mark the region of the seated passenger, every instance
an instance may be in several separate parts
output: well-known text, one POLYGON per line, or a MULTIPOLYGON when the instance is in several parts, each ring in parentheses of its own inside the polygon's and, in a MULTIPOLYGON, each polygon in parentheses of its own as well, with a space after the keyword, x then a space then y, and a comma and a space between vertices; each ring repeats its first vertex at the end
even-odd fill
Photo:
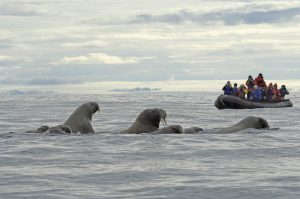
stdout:
POLYGON ((279 88, 280 92, 282 101, 283 100, 285 96, 285 95, 289 95, 289 94, 288 90, 287 90, 285 85, 282 85, 280 89, 279 88))
POLYGON ((245 99, 245 95, 248 94, 248 90, 244 84, 241 84, 239 88, 239 97, 243 98, 244 99, 245 99))
POLYGON ((263 77, 262 73, 258 73, 260 74, 255 78, 255 85, 256 85, 260 88, 266 88, 267 87, 263 77))
POLYGON ((278 101, 282 98, 281 97, 280 91, 277 87, 277 83, 275 83, 273 87, 273 100, 278 101))
POLYGON ((266 99, 269 101, 272 101, 273 97, 273 85, 271 82, 268 86, 267 91, 266 99))
POLYGON ((267 98, 267 87, 263 87, 261 88, 262 94, 262 100, 266 100, 267 98))
POLYGON ((240 94, 239 88, 237 87, 237 83, 234 83, 234 87, 232 89, 232 95, 235 96, 239 96, 240 94))
POLYGON ((251 94, 252 100, 257 101, 261 101, 262 96, 262 92, 260 88, 257 87, 259 86, 254 86, 254 89, 252 93, 251 94))
POLYGON ((227 82, 223 88, 221 89, 223 90, 225 95, 232 95, 232 87, 230 81, 227 81, 227 82))

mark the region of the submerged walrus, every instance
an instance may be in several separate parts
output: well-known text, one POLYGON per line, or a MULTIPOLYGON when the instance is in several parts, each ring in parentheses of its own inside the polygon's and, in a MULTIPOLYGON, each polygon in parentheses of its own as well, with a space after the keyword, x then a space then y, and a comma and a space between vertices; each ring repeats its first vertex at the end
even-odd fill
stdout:
POLYGON ((166 117, 167 115, 165 110, 157 108, 153 108, 155 109, 147 109, 141 112, 138 116, 134 123, 127 129, 121 132, 122 133, 135 134, 144 133, 148 133, 156 131, 160 128, 159 127, 161 121, 166 124, 166 117))
POLYGON ((153 132, 155 134, 183 134, 184 132, 183 128, 179 125, 172 125, 165 127, 153 132))
POLYGON ((264 119, 260 117, 256 117, 250 116, 245 118, 236 124, 230 127, 224 128, 219 128, 212 132, 213 133, 225 134, 228 133, 233 133, 247 129, 251 128, 258 129, 268 129, 270 128, 268 122, 264 119))
POLYGON ((203 131, 203 129, 198 127, 192 127, 188 128, 184 128, 183 131, 184 134, 195 134, 203 131))
POLYGON ((69 126, 72 131, 72 133, 76 133, 79 132, 84 134, 91 133, 95 133, 91 123, 93 114, 98 111, 100 111, 99 105, 95 102, 88 102, 79 106, 69 117, 64 123, 64 125, 69 126))
POLYGON ((155 134, 195 134, 200 132, 204 130, 203 129, 198 127, 194 127, 186 128, 183 129, 180 125, 171 125, 166 127, 165 127, 153 132, 155 134))

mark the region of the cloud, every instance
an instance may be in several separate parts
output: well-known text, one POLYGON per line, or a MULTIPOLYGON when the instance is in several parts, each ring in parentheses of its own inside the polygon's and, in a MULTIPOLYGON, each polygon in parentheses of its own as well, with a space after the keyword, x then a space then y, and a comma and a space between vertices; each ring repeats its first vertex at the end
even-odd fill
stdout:
POLYGON ((82 83, 81 81, 69 80, 67 81, 63 79, 58 78, 44 77, 35 77, 31 79, 26 78, 10 77, 0 77, 0 84, 9 85, 56 85, 73 84, 77 84, 82 83))
POLYGON ((58 85, 72 83, 77 83, 75 82, 68 82, 61 79, 53 78, 36 78, 29 80, 25 82, 25 84, 30 85, 58 85))
POLYGON ((93 40, 91 41, 80 42, 66 43, 62 44, 63 47, 70 47, 83 48, 87 48, 100 47, 107 46, 108 44, 107 42, 100 40, 93 40))
MULTIPOLYGON (((0 49, 7 49, 11 47, 10 43, 12 42, 8 40, 1 40, 0 38, 0 49)), ((3 32, 0 36, 1 37, 3 37, 3 32)))
POLYGON ((289 22, 297 18, 300 14, 300 7, 285 8, 281 9, 276 7, 270 8, 267 5, 265 8, 262 6, 244 6, 236 8, 228 8, 216 11, 203 12, 199 12, 188 10, 183 9, 176 12, 159 15, 146 14, 142 14, 134 16, 132 20, 129 21, 129 23, 136 24, 161 23, 179 24, 184 23, 193 23, 206 25, 207 24, 222 23, 226 25, 252 24, 271 24, 289 22))
POLYGON ((122 57, 111 55, 110 55, 103 53, 91 53, 86 55, 74 57, 65 57, 59 61, 59 64, 134 64, 138 63, 139 58, 133 57, 122 57))
POLYGON ((1 55, 0 55, 0 62, 7 62, 14 61, 17 59, 11 56, 1 55))
POLYGON ((47 10, 38 8, 38 7, 25 5, 19 4, 21 5, 15 4, 11 4, 5 3, 7 4, 2 3, 4 4, 0 4, 0 16, 23 16, 21 17, 28 16, 39 16, 47 14, 47 10))

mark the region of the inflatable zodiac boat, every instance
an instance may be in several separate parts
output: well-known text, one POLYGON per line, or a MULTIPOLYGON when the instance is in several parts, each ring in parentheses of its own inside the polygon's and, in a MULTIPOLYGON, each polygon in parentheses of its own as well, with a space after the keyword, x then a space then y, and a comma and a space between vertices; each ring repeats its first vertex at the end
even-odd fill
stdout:
POLYGON ((294 105, 293 104, 289 99, 281 101, 275 102, 264 101, 260 102, 248 100, 233 96, 229 95, 223 95, 223 94, 219 96, 215 102, 215 106, 219 109, 245 109, 264 108, 278 108, 291 107, 294 105))

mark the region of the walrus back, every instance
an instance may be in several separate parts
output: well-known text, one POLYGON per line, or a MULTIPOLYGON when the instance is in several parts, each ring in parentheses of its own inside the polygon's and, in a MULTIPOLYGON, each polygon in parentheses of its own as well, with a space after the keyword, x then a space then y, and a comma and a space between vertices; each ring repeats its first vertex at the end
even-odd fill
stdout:
POLYGON ((143 123, 138 122, 140 121, 135 121, 129 128, 121 132, 121 133, 128 134, 134 134, 147 133, 152 132, 157 130, 159 129, 151 125, 143 123))

